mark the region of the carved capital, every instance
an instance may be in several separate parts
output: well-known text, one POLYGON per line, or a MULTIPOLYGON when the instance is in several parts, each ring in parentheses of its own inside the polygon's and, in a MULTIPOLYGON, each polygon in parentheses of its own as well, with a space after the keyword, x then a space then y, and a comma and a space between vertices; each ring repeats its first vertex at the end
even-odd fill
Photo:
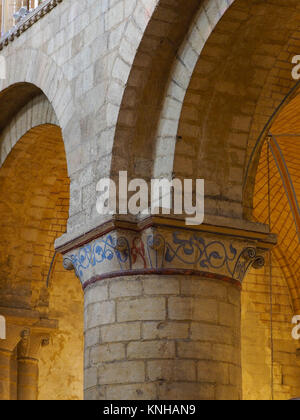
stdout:
POLYGON ((19 360, 23 359, 27 359, 36 360, 38 359, 39 352, 42 347, 49 344, 50 335, 46 333, 36 333, 29 330, 31 329, 24 329, 20 335, 20 341, 18 345, 17 351, 17 355, 19 360))
POLYGON ((74 269, 84 288, 94 282, 108 278, 142 274, 191 275, 202 275, 207 277, 241 282, 250 267, 259 268, 263 267, 264 263, 263 253, 268 245, 266 241, 257 240, 254 235, 246 231, 242 237, 241 231, 214 229, 203 226, 194 229, 179 225, 172 226, 159 222, 129 229, 121 226, 92 238, 90 242, 65 253, 64 264, 65 269, 74 269))

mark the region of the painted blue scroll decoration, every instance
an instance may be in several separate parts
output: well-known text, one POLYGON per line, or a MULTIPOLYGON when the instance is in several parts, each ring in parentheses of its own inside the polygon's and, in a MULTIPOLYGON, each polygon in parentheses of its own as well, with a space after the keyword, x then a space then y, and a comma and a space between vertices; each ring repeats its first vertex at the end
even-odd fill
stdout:
POLYGON ((179 233, 173 232, 172 239, 169 243, 162 234, 151 234, 146 237, 145 244, 140 238, 134 237, 130 243, 128 239, 124 237, 115 238, 111 234, 97 240, 93 243, 83 247, 77 252, 67 257, 75 269, 76 273, 82 281, 85 270, 105 262, 117 262, 120 271, 131 270, 138 263, 146 268, 155 269, 165 268, 168 264, 172 263, 174 267, 178 263, 186 265, 202 271, 215 270, 225 270, 230 277, 242 281, 244 276, 250 265, 255 260, 259 264, 254 248, 247 248, 238 257, 236 249, 231 243, 228 248, 220 241, 214 240, 208 242, 198 234, 193 234, 187 239, 181 239, 179 233))
POLYGON ((104 238, 97 240, 91 245, 90 244, 83 247, 79 250, 77 254, 72 254, 70 258, 77 274, 81 280, 85 270, 91 267, 93 267, 106 261, 111 261, 114 259, 118 260, 121 272, 125 267, 128 262, 131 269, 131 251, 128 240, 123 237, 117 239, 109 235, 104 238))
POLYGON ((237 251, 231 243, 229 254, 223 242, 217 241, 212 241, 208 243, 201 237, 195 234, 191 236, 188 240, 184 239, 180 239, 178 233, 173 233, 173 245, 168 244, 166 251, 165 258, 166 262, 172 262, 177 259, 182 263, 199 267, 201 269, 222 269, 224 266, 232 277, 233 273, 231 268, 231 264, 235 259, 237 255, 237 251))

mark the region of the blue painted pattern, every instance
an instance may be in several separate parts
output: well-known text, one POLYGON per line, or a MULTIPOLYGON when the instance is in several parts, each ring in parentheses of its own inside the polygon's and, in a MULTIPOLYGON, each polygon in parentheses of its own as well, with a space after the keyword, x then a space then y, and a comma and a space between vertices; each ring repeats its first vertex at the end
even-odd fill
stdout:
POLYGON ((115 238, 109 235, 107 237, 97 240, 94 244, 85 246, 80 249, 77 254, 72 254, 70 257, 76 271, 77 275, 81 278, 83 277, 83 271, 91 267, 93 267, 106 261, 112 261, 115 257, 119 264, 121 271, 124 267, 124 264, 129 263, 130 269, 132 265, 131 260, 131 252, 130 248, 129 243, 126 238, 115 238), (119 250, 122 245, 122 252, 119 250))
POLYGON ((173 233, 173 244, 167 244, 167 248, 165 256, 166 262, 171 262, 177 259, 181 262, 188 265, 196 266, 202 269, 221 269, 226 267, 229 274, 233 277, 233 271, 231 268, 231 264, 235 259, 237 255, 237 250, 230 244, 230 253, 228 253, 226 248, 222 242, 218 241, 212 241, 208 243, 201 237, 196 234, 191 236, 188 240, 184 239, 180 239, 178 233, 173 233))
POLYGON ((221 241, 214 240, 207 242, 204 238, 197 234, 193 234, 187 239, 180 238, 180 233, 173 232, 172 236, 172 241, 168 242, 162 234, 156 234, 147 236, 145 243, 138 237, 133 238, 131 243, 124 237, 115 238, 111 234, 81 248, 78 252, 71 255, 70 258, 78 276, 82 279, 84 271, 99 264, 116 261, 120 271, 130 270, 137 264, 141 264, 146 268, 156 269, 163 268, 168 264, 173 263, 174 268, 177 263, 187 265, 196 269, 207 271, 225 269, 232 278, 237 270, 240 278, 243 267, 239 266, 238 269, 234 263, 237 257, 237 251, 231 243, 228 250, 221 241))

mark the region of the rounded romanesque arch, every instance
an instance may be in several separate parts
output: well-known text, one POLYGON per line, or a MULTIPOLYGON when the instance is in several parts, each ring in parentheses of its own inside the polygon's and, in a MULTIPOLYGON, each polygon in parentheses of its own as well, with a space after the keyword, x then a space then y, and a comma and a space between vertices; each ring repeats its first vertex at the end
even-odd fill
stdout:
POLYGON ((69 273, 63 269, 62 257, 55 252, 54 241, 66 231, 69 213, 70 193, 70 184, 68 174, 65 147, 56 114, 50 102, 42 92, 32 84, 18 83, 0 93, 0 103, 7 103, 1 120, 0 147, 0 213, 1 217, 0 230, 0 312, 5 315, 10 335, 5 343, 1 343, 1 358, 4 345, 6 354, 10 354, 10 379, 7 385, 5 377, 1 376, 0 399, 82 399, 83 375, 82 371, 83 357, 83 298, 80 283, 69 273), (68 384, 72 377, 72 385, 68 384))
MULTIPOLYGON (((293 56, 299 54, 299 0, 122 0, 114 1, 46 0, 0 41, 0 47, 7 71, 6 80, 0 80, 0 296, 0 314, 7 316, 9 336, 6 343, 0 342, 0 399, 17 398, 81 399, 82 374, 82 336, 85 342, 84 387, 85 399, 213 399, 235 399, 272 396, 272 385, 277 399, 295 397, 299 391, 299 363, 296 356, 297 343, 291 342, 290 319, 299 306, 297 229, 287 208, 288 202, 274 163, 269 166, 267 175, 272 175, 272 222, 269 227, 269 178, 266 185, 267 136, 281 120, 281 136, 287 121, 297 127, 298 89, 291 75, 293 56), (120 170, 128 170, 128 178, 141 178, 147 181, 155 177, 205 179, 205 221, 200 225, 186 225, 183 215, 102 215, 97 211, 98 183, 102 177, 116 178, 120 170), (270 294, 271 273, 268 256, 273 248, 273 303, 270 294), (76 274, 84 292, 84 334, 82 318, 82 293, 76 274), (34 379, 34 386, 26 387, 29 376, 34 379), (271 340, 271 319, 275 330, 271 340), (37 381, 37 359, 40 373, 37 381)), ((293 178, 297 175, 298 159, 290 141, 280 145, 293 178)))
POLYGON ((265 268, 257 272, 250 272, 243 282, 242 303, 242 358, 244 399, 266 399, 285 400, 298 397, 300 389, 298 343, 291 331, 292 320, 299 312, 299 238, 299 130, 299 94, 295 86, 293 94, 288 96, 286 101, 274 115, 270 123, 262 133, 256 152, 259 156, 254 186, 253 205, 253 217, 258 221, 269 225, 271 231, 277 234, 277 244, 268 255, 265 268))
POLYGON ((299 310, 300 293, 298 285, 299 269, 298 259, 300 242, 299 229, 299 198, 300 194, 299 187, 299 130, 300 126, 298 117, 299 103, 299 93, 296 92, 296 96, 287 103, 274 118, 268 132, 268 136, 263 138, 264 141, 261 146, 261 150, 255 182, 254 195, 254 207, 253 216, 262 223, 271 224, 270 228, 278 235, 278 244, 274 250, 275 257, 283 272, 291 294, 291 298, 295 312, 299 310))
MULTIPOLYGON (((1 142, 0 158, 1 166, 20 138, 33 128, 44 124, 59 125, 56 115, 51 105, 45 96, 37 90, 30 86, 32 88, 28 90, 30 93, 30 97, 35 96, 30 101, 15 114, 11 113, 11 118, 8 113, 4 120, 6 124, 0 136, 1 142)), ((18 93, 15 97, 23 97, 18 93)), ((6 107, 7 113, 10 107, 6 107)))
POLYGON ((116 131, 112 167, 112 174, 125 167, 132 175, 149 178, 149 173, 156 177, 165 176, 171 179, 174 175, 206 179, 207 213, 211 213, 242 218, 244 213, 251 220, 253 173, 250 181, 246 170, 256 140, 264 126, 294 84, 291 74, 293 66, 290 59, 297 53, 297 22, 298 10, 296 2, 292 0, 275 6, 267 2, 254 4, 241 0, 230 2, 205 1, 200 7, 192 4, 184 13, 178 2, 176 10, 162 1, 154 12, 138 51, 123 98, 116 131), (155 24, 160 26, 160 33, 154 33, 155 24), (242 190, 247 182, 244 195, 242 190), (128 160, 128 152, 133 156, 128 160))
POLYGON ((244 197, 251 201, 249 190, 243 195, 246 171, 250 154, 261 131, 278 106, 295 83, 291 76, 292 67, 291 60, 298 50, 294 41, 298 28, 297 20, 298 12, 295 2, 286 2, 275 7, 267 2, 254 4, 241 1, 236 1, 224 15, 208 40, 197 63, 186 93, 177 134, 180 140, 176 142, 174 166, 174 172, 179 175, 206 179, 207 212, 226 216, 239 217, 248 216, 251 220, 251 211, 244 213, 246 204, 244 197), (287 31, 281 29, 288 25, 287 31), (269 19, 273 24, 268 24, 269 19), (189 168, 188 174, 185 168, 189 168))
MULTIPOLYGON (((48 339, 48 346, 44 347, 26 348, 25 356, 20 357, 20 350, 14 349, 16 360, 13 370, 19 378, 11 383, 11 399, 82 399, 83 317, 83 300, 81 286, 71 274, 64 271, 61 257, 54 253, 54 240, 66 231, 69 205, 69 181, 67 173, 64 147, 60 127, 49 123, 36 126, 27 131, 17 142, 6 158, 0 170, 0 203, 1 222, 0 226, 1 244, 0 289, 1 312, 7 316, 9 328, 13 325, 19 325, 21 337, 24 331, 29 331, 31 342, 40 339, 43 343, 48 339), (31 381, 32 387, 22 386, 26 381, 24 375, 34 376, 36 382, 31 381), (26 356, 38 362, 39 378, 31 362, 27 365, 26 356), (68 384, 72 377, 72 386, 68 384)), ((16 117, 16 127, 20 123, 16 117)), ((39 103, 36 98, 33 103, 39 103)))
POLYGON ((75 166, 71 164, 72 160, 71 153, 74 149, 74 142, 80 143, 80 130, 78 124, 78 116, 75 111, 74 100, 72 96, 70 84, 61 68, 55 60, 38 49, 23 48, 22 53, 13 51, 12 45, 18 46, 19 39, 13 44, 8 46, 8 51, 5 56, 6 66, 6 78, 0 80, 0 104, 5 108, 5 113, 2 117, 3 122, 8 120, 11 116, 17 112, 32 98, 40 94, 44 94, 54 111, 59 125, 62 129, 66 153, 69 173, 75 166))
POLYGON ((2 172, 1 193, 2 232, 1 236, 2 240, 1 265, 2 269, 1 282, 2 293, 1 302, 5 301, 15 294, 16 301, 20 298, 19 306, 35 309, 41 305, 37 302, 42 301, 45 290, 48 271, 54 252, 51 235, 51 219, 55 220, 59 206, 65 201, 65 207, 62 211, 62 228, 57 231, 64 229, 68 212, 68 180, 65 170, 64 151, 63 144, 59 144, 58 140, 61 141, 60 129, 53 125, 45 124, 34 127, 24 134, 11 151, 1 168, 2 172), (43 252, 34 251, 35 247, 45 247, 43 252), (32 284, 36 284, 36 288, 33 292, 32 284))
POLYGON ((161 109, 166 98, 167 87, 172 67, 178 56, 178 51, 188 31, 199 4, 195 1, 190 1, 188 9, 183 1, 179 0, 172 4, 163 0, 158 3, 146 28, 130 71, 125 91, 122 100, 116 129, 112 162, 112 173, 116 173, 121 168, 126 167, 129 173, 147 177, 152 170, 153 165, 152 160, 155 153, 155 139, 157 132, 157 126, 160 116, 161 109), (128 152, 132 155, 129 160, 123 158, 128 152))
MULTIPOLYGON (((264 152, 262 148, 264 137, 285 105, 292 103, 297 91, 292 75, 292 58, 299 53, 299 6, 296 1, 258 2, 235 0, 234 2, 210 1, 202 2, 200 6, 191 2, 189 10, 182 10, 178 1, 176 11, 166 2, 160 1, 146 30, 130 74, 122 102, 116 130, 112 164, 112 175, 117 176, 119 170, 128 170, 131 177, 140 177, 148 180, 152 177, 204 178, 206 185, 206 208, 207 224, 236 227, 243 226, 249 232, 256 223, 256 228, 268 233, 268 217, 258 217, 259 210, 264 211, 266 202, 257 204, 255 174, 265 180, 265 175, 259 166, 259 160, 263 161, 264 152), (161 31, 154 32, 155 24, 161 31), (259 136, 262 140, 256 148, 259 136)), ((277 382, 276 397, 281 398, 295 396, 299 390, 297 373, 291 374, 293 367, 297 370, 296 345, 291 339, 289 321, 298 305, 297 271, 298 241, 288 219, 289 228, 281 223, 274 224, 274 233, 280 234, 281 228, 287 236, 274 251, 274 279, 277 288, 274 292, 274 321, 277 334, 284 334, 284 339, 276 341, 275 369, 281 369, 281 384, 277 382), (285 365, 283 352, 286 347, 289 359, 285 365)), ((270 343, 269 316, 270 308, 266 302, 269 297, 268 263, 266 269, 251 275, 245 286, 246 292, 244 316, 248 309, 259 308, 255 317, 247 319, 247 328, 263 328, 263 334, 256 337, 270 343)), ((270 398, 270 369, 269 360, 261 370, 268 375, 266 387, 259 396, 270 398)), ((255 378, 255 364, 247 348, 247 369, 253 361, 252 368, 246 373, 255 378)), ((271 349, 264 342, 258 342, 266 352, 262 357, 269 356, 271 349)), ((287 223, 286 213, 277 209, 277 219, 281 215, 287 223)), ((282 192, 272 198, 275 206, 282 192)), ((242 337, 255 340, 255 333, 242 337)), ((247 396, 254 395, 252 383, 247 396)), ((281 208, 289 204, 285 201, 281 201, 281 208)))

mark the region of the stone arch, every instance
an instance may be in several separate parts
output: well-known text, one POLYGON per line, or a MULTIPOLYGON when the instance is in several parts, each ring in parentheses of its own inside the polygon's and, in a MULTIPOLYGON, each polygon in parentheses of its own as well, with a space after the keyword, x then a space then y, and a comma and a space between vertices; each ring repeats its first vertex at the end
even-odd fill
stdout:
POLYGON ((6 64, 6 79, 0 80, 0 98, 10 101, 13 93, 18 102, 18 106, 14 111, 18 111, 31 99, 39 93, 43 93, 51 105, 57 118, 58 123, 62 130, 66 151, 68 167, 68 172, 72 171, 72 150, 74 153, 74 144, 78 145, 80 142, 80 129, 78 123, 79 119, 76 112, 71 88, 69 82, 60 66, 51 58, 40 50, 28 48, 23 48, 22 55, 19 53, 9 54, 5 56, 6 64))
MULTIPOLYGON (((271 118, 295 83, 291 75, 292 68, 291 59, 298 49, 296 40, 298 31, 296 3, 292 1, 284 4, 279 3, 276 7, 267 2, 253 5, 243 1, 235 1, 216 26, 204 47, 196 65, 185 96, 178 128, 173 171, 181 176, 206 179, 207 212, 216 215, 252 219, 252 195, 249 189, 244 189, 246 169, 251 154, 258 136, 271 118), (272 25, 267 22, 272 20, 272 25)), ((166 152, 158 167, 166 167, 163 163, 171 149, 166 152)), ((254 183, 248 179, 248 187, 254 183)), ((258 149, 256 159, 258 159, 260 149, 258 149)))
POLYGON ((27 132, 34 127, 44 124, 59 125, 56 115, 50 103, 44 95, 38 93, 35 97, 28 102, 17 114, 13 116, 0 135, 1 146, 0 155, 0 164, 1 166, 19 139, 27 132))
MULTIPOLYGON (((250 218, 252 217, 253 201, 254 196, 255 180, 257 173, 258 166, 260 157, 261 157, 262 148, 270 129, 271 129, 272 125, 283 110, 291 103, 293 103, 294 99, 298 96, 299 98, 299 90, 300 82, 297 82, 287 93, 266 122, 258 136, 256 131, 252 138, 253 147, 248 149, 248 154, 247 165, 245 169, 245 173, 243 183, 244 196, 243 198, 245 209, 245 214, 250 218)), ((283 79, 280 81, 283 82, 283 79)))
POLYGON ((215 2, 211 0, 203 3, 200 8, 192 4, 188 12, 182 15, 182 10, 176 5, 180 19, 163 0, 155 10, 139 47, 122 101, 115 138, 112 167, 112 173, 117 173, 119 168, 127 168, 131 174, 148 178, 150 173, 157 177, 163 176, 170 177, 177 172, 175 156, 187 167, 197 166, 197 162, 205 160, 210 167, 194 173, 195 177, 204 177, 207 181, 208 210, 217 214, 242 218, 244 213, 251 220, 251 202, 249 190, 243 195, 243 186, 246 167, 257 137, 274 111, 294 84, 291 75, 290 58, 297 53, 297 4, 293 0, 275 5, 268 2, 253 5, 243 0, 215 2), (201 143, 202 155, 194 159, 195 151, 191 141, 201 143), (219 156, 211 163, 209 157, 215 153, 218 140, 221 144, 219 156), (248 35, 251 36, 251 54, 243 46, 248 35), (235 103, 231 115, 226 102, 230 95, 235 103), (208 173, 215 167, 220 183, 208 173), (226 159, 226 168, 220 172, 220 163, 226 159), (170 30, 171 25, 180 27, 183 32, 170 30), (185 132, 193 133, 186 145, 185 132), (217 132, 215 127, 222 127, 224 138, 217 132), (263 19, 265 15, 272 21, 272 25, 263 19), (216 125, 213 115, 222 120, 216 125), (240 71, 241 76, 235 88, 235 82, 240 71), (268 94, 272 98, 266 106, 266 98, 268 94), (163 64, 158 68, 159 57, 163 64), (158 35, 154 34, 155 24, 157 31, 158 35), (132 159, 128 159, 128 153, 132 155, 132 159), (220 185, 224 180, 228 185, 220 185), (242 60, 243 53, 247 60, 242 60), (251 68, 247 70, 248 63, 251 68))
MULTIPOLYGON (((7 79, 0 82, 0 105, 2 110, 0 118, 0 205, 1 221, 0 304, 2 312, 8 308, 8 328, 11 328, 11 313, 24 329, 30 328, 31 334, 36 334, 29 317, 35 317, 54 327, 48 346, 41 349, 39 355, 39 378, 32 395, 24 394, 24 398, 55 399, 82 399, 83 379, 83 300, 81 286, 71 273, 65 272, 62 263, 62 257, 54 251, 54 241, 65 232, 69 215, 70 187, 66 149, 68 144, 69 132, 68 123, 72 117, 73 107, 69 87, 62 72, 56 64, 42 53, 37 51, 25 50, 23 57, 18 54, 6 57, 7 79), (72 385, 67 384, 72 377, 72 385), (74 339, 77 345, 74 349, 74 339), (64 376, 65 368, 68 373, 64 376)), ((20 398, 16 377, 17 367, 15 348, 13 358, 12 372, 11 399, 20 398)), ((80 133, 76 132, 77 142, 80 133)))
MULTIPOLYGON (((266 124, 252 150, 248 168, 248 182, 252 188, 251 193, 245 185, 246 198, 253 202, 252 218, 260 222, 269 225, 272 232, 277 233, 277 244, 272 250, 272 259, 267 258, 265 268, 258 273, 250 272, 243 283, 242 302, 242 352, 244 399, 271 399, 273 390, 275 400, 286 400, 299 397, 299 360, 297 356, 298 341, 292 338, 291 331, 292 318, 299 313, 299 254, 300 250, 299 233, 299 180, 300 139, 299 106, 299 83, 296 83, 275 110, 266 124), (273 388, 271 382, 273 376, 273 388)), ((285 78, 288 82, 287 72, 281 71, 281 85, 285 78)), ((255 131, 252 140, 257 136, 255 131)), ((290 52, 294 50, 289 46, 290 52)))
POLYGON ((218 23, 234 1, 235 0, 222 0, 224 1, 206 0, 198 10, 194 19, 176 57, 169 80, 163 104, 161 116, 158 127, 155 160, 153 171, 155 177, 166 176, 171 177, 173 169, 172 159, 175 153, 176 141, 182 109, 188 88, 200 56, 205 45, 212 33, 218 23), (167 141, 171 158, 170 166, 166 166, 165 151, 167 141), (162 166, 165 168, 162 172, 162 166))
MULTIPOLYGON (((290 206, 293 197, 296 201, 299 194, 297 175, 299 164, 299 145, 294 137, 287 138, 283 136, 277 143, 282 149, 280 155, 284 162, 280 162, 290 173, 290 182, 295 182, 294 187, 295 197, 289 196, 289 189, 284 183, 287 179, 283 177, 282 168, 276 160, 279 156, 274 153, 272 139, 261 138, 261 145, 257 151, 260 155, 256 173, 253 200, 253 217, 261 223, 270 225, 271 231, 277 234, 277 243, 266 258, 265 268, 257 272, 250 271, 243 282, 242 297, 242 350, 243 384, 244 399, 265 399, 286 400, 299 397, 299 361, 297 355, 298 342, 292 338, 291 329, 292 318, 299 313, 299 288, 298 284, 299 272, 299 237, 297 231, 297 221, 290 206)), ((275 135, 288 132, 287 126, 294 127, 298 133, 299 122, 297 114, 299 99, 299 95, 282 109, 268 128, 269 132, 275 135)))
MULTIPOLYGON (((68 198, 68 185, 63 186, 68 180, 65 172, 64 151, 63 144, 60 144, 61 138, 60 129, 53 125, 45 124, 33 128, 26 132, 11 151, 1 168, 2 172, 1 192, 2 234, 2 267, 3 271, 1 277, 6 279, 3 286, 10 281, 14 281, 20 278, 21 288, 24 280, 26 284, 20 295, 26 297, 25 288, 31 286, 27 279, 33 280, 36 265, 34 259, 39 260, 37 266, 42 267, 46 254, 35 251, 35 241, 41 246, 51 241, 51 226, 54 222, 56 214, 57 202, 68 198), (62 191, 59 195, 54 191, 62 191), (45 224, 44 220, 50 222, 45 224), (26 260, 27 264, 22 261, 26 260), (12 265, 9 261, 13 261, 12 265)), ((34 297, 32 291, 28 289, 28 295, 29 301, 25 298, 21 305, 35 308, 38 304, 39 296, 36 297, 37 301, 33 303, 34 297)), ((46 269, 41 268, 41 272, 35 274, 37 280, 45 285, 46 269)), ((49 266, 54 249, 50 249, 46 246, 49 266)), ((68 214, 68 202, 63 214, 68 214)))
POLYGON ((151 0, 145 2, 141 1, 135 2, 133 1, 131 6, 128 4, 126 5, 128 16, 120 41, 118 48, 118 52, 114 60, 112 68, 110 84, 106 93, 107 95, 108 104, 106 112, 107 126, 101 134, 101 138, 104 143, 104 151, 111 150, 114 146, 115 129, 119 118, 120 108, 125 99, 121 99, 126 95, 127 85, 130 80, 134 63, 137 59, 139 46, 142 41, 146 28, 149 23, 153 19, 153 15, 161 0, 151 0))
POLYGON ((127 167, 128 160, 127 156, 128 150, 135 150, 135 155, 132 159, 134 167, 129 170, 147 178, 149 171, 155 176, 160 176, 161 161, 167 149, 169 156, 162 164, 169 177, 172 173, 172 147, 175 147, 177 130, 186 89, 202 49, 218 21, 233 2, 233 0, 205 0, 199 8, 199 3, 192 1, 187 9, 184 1, 178 0, 176 4, 170 5, 168 1, 160 0, 157 5, 147 26, 128 77, 129 68, 126 69, 127 86, 123 96, 116 129, 112 167, 112 173, 116 172, 118 167, 127 167), (143 132, 146 126, 147 132, 143 132), (141 156, 146 153, 147 157, 141 156))
MULTIPOLYGON (((64 271, 62 263, 62 257, 54 252, 54 240, 65 232, 69 213, 69 182, 64 145, 61 130, 55 123, 55 116, 44 97, 38 96, 10 121, 17 130, 9 135, 7 131, 3 139, 17 140, 15 144, 4 160, 0 170, 0 205, 1 221, 0 225, 1 245, 0 278, 0 306, 7 308, 13 313, 22 314, 23 318, 18 321, 28 329, 28 320, 25 314, 30 314, 55 327, 51 332, 49 346, 41 348, 40 353, 32 357, 39 359, 40 378, 36 390, 39 399, 82 399, 83 327, 83 299, 81 286, 71 273, 64 271), (68 383, 72 379, 72 387, 68 383)), ((13 385, 10 398, 16 398, 16 385, 13 385)), ((34 325, 29 328, 31 335, 35 333, 34 325)), ((14 145, 7 140, 7 145, 14 145)), ((26 399, 31 399, 26 392, 26 399)))
MULTIPOLYGON (((69 214, 70 192, 65 146, 58 116, 49 99, 37 85, 29 82, 19 82, 11 84, 6 80, 8 87, 0 91, 3 112, 0 118, 0 172, 1 184, 0 189, 1 237, 0 288, 0 305, 22 313, 29 313, 46 320, 51 324, 59 322, 57 328, 53 330, 48 346, 41 349, 39 356, 39 378, 36 390, 38 399, 82 399, 83 379, 82 367, 83 361, 83 301, 81 285, 74 278, 73 274, 65 271, 62 264, 62 257, 54 252, 54 241, 66 231, 69 214), (72 387, 68 386, 68 381, 72 376, 72 387), (56 384, 61 391, 57 393, 56 384), (67 368, 67 375, 62 374, 67 368), (77 345, 74 349, 74 339, 77 345)), ((11 390, 11 399, 17 398, 16 383, 11 390)), ((25 316, 21 321, 26 329, 28 320, 25 316)))
POLYGON ((274 254, 283 272, 290 291, 295 312, 299 310, 300 293, 298 285, 299 269, 298 259, 300 242, 299 223, 299 183, 298 178, 299 158, 299 135, 300 125, 298 115, 300 96, 296 89, 294 98, 288 98, 288 103, 275 115, 268 128, 269 138, 261 137, 260 152, 254 186, 253 213, 254 218, 262 223, 271 224, 270 228, 278 237, 278 243, 274 250, 274 254), (267 199, 270 194, 270 200, 267 199))
MULTIPOLYGON (((171 5, 167 0, 160 0, 154 9, 151 18, 147 20, 143 36, 140 40, 140 29, 134 28, 132 23, 127 26, 128 37, 124 37, 121 46, 121 56, 116 59, 116 63, 123 62, 124 72, 119 72, 120 76, 116 83, 127 85, 118 108, 117 125, 113 133, 114 137, 112 164, 112 173, 116 172, 121 168, 126 168, 129 172, 142 175, 149 174, 149 168, 152 173, 151 154, 161 105, 172 64, 176 56, 177 51, 186 33, 199 3, 192 0, 187 8, 184 1, 178 0, 171 5), (133 63, 125 63, 122 54, 126 53, 124 46, 128 43, 128 39, 134 43, 134 47, 137 51, 133 63), (145 158, 141 155, 145 150, 145 144, 150 156, 145 158), (128 152, 132 155, 132 159, 127 159, 128 152), (132 163, 131 168, 128 167, 128 162, 132 163), (143 173, 142 166, 146 167, 143 173)), ((115 73, 118 69, 115 65, 115 73)))

